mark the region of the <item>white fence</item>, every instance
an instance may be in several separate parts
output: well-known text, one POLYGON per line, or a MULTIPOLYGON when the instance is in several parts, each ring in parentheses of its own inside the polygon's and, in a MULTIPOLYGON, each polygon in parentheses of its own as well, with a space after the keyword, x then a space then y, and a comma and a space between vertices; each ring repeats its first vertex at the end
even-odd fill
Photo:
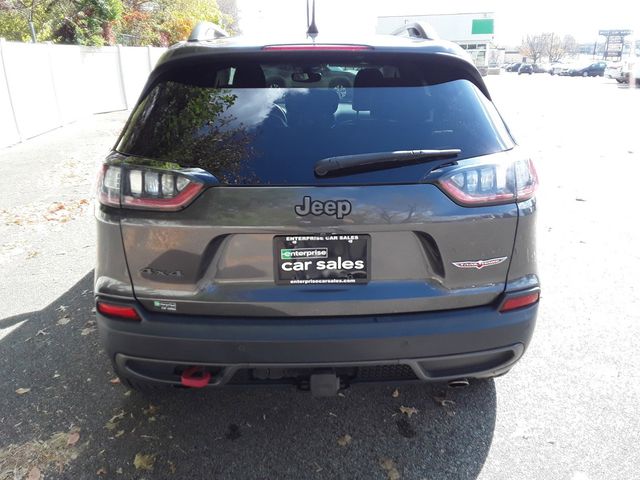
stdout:
POLYGON ((0 38, 0 148, 20 142, 91 114, 128 109, 133 106, 152 68, 165 49, 152 47, 102 47, 98 48, 68 45, 38 44, 7 42, 0 38))

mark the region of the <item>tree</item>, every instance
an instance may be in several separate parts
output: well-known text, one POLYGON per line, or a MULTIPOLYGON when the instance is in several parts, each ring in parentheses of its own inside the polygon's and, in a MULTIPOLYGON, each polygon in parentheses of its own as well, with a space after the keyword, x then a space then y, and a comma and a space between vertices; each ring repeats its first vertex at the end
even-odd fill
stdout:
POLYGON ((532 35, 527 34, 526 38, 523 39, 521 47, 521 54, 531 59, 533 63, 538 63, 542 56, 546 52, 547 38, 544 34, 540 34, 532 35))
POLYGON ((563 39, 563 48, 566 54, 570 56, 575 56, 578 52, 578 44, 575 38, 571 35, 565 35, 563 39))
POLYGON ((203 20, 213 22, 225 27, 232 21, 231 17, 222 13, 215 0, 157 0, 153 2, 146 2, 138 0, 125 0, 125 13, 116 27, 116 35, 119 42, 135 45, 167 46, 187 38, 197 22, 203 20))
POLYGON ((27 41, 30 37, 29 24, 33 22, 36 40, 43 41, 51 40, 60 43, 70 43, 90 45, 102 45, 107 42, 111 23, 117 19, 122 13, 123 8, 121 0, 0 0, 0 34, 10 40, 27 41))
POLYGON ((186 39, 197 22, 203 20, 214 22, 225 28, 235 25, 237 20, 237 8, 234 0, 224 0, 228 14, 222 12, 216 0, 13 0, 0 0, 0 36, 15 41, 30 41, 29 21, 33 21, 37 40, 88 45, 114 44, 167 46, 186 39))
POLYGON ((546 35, 546 45, 545 52, 549 59, 549 63, 554 63, 559 61, 565 56, 566 52, 565 47, 565 43, 558 34, 550 33, 546 35))
POLYGON ((220 9, 223 14, 227 16, 226 29, 230 32, 235 33, 239 33, 239 16, 237 4, 237 0, 218 0, 218 4, 220 9))

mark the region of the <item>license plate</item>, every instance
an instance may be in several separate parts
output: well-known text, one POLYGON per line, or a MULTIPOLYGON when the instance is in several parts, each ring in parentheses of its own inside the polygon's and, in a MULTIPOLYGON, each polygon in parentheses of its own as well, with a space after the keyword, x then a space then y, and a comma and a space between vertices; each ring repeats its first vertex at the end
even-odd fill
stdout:
POLYGON ((369 266, 370 262, 370 235, 336 234, 329 235, 274 236, 274 254, 275 280, 277 284, 286 285, 352 284, 363 284, 368 282, 370 278, 369 266))

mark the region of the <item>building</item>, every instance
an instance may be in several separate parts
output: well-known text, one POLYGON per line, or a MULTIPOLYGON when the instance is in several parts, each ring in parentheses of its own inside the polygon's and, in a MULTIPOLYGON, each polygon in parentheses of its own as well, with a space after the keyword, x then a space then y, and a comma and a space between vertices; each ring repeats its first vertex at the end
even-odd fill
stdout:
POLYGON ((478 68, 485 74, 490 68, 498 68, 504 61, 504 51, 494 48, 494 12, 481 12, 477 13, 444 14, 428 15, 386 16, 378 17, 376 32, 382 34, 390 34, 407 24, 418 22, 428 23, 438 34, 442 39, 451 41, 458 44, 467 51, 478 68))

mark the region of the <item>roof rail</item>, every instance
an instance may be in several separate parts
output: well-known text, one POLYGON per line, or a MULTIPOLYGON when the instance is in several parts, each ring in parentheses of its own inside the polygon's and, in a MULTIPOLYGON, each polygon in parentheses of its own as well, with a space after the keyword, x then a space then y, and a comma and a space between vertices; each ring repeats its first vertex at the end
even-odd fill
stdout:
POLYGON ((419 38, 426 39, 435 40, 439 39, 439 36, 433 27, 429 24, 425 22, 415 22, 413 23, 409 23, 404 25, 391 33, 391 35, 408 37, 413 38, 419 38))
POLYGON ((199 21, 193 29, 188 39, 189 42, 194 42, 208 40, 212 40, 222 38, 229 37, 229 34, 223 29, 219 26, 213 23, 205 21, 199 21))

